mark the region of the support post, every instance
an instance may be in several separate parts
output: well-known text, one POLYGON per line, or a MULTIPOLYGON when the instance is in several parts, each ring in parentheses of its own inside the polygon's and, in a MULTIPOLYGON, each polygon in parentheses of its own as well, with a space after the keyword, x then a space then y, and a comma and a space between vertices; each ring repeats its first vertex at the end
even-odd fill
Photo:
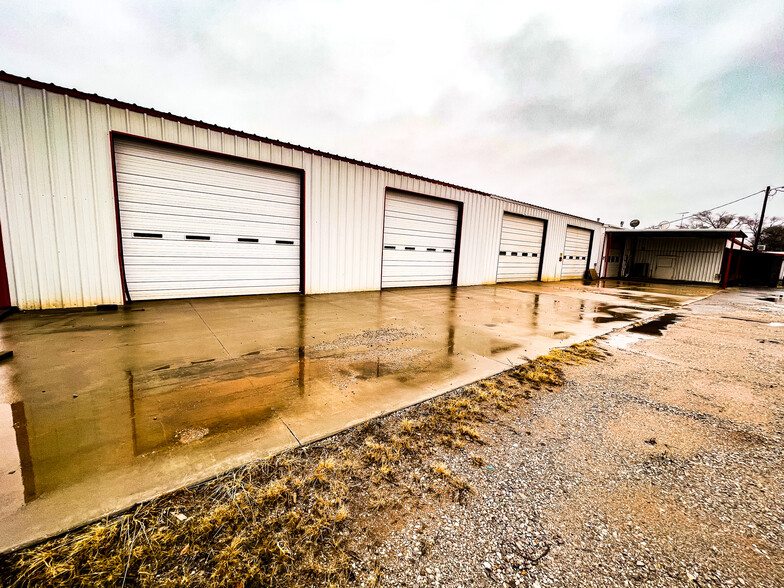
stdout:
POLYGON ((733 247, 731 246, 728 253, 727 261, 722 281, 722 288, 725 289, 727 288, 728 280, 731 267, 731 261, 732 257, 733 247))
POLYGON ((765 216, 766 208, 771 188, 767 186, 764 199, 761 213, 759 222, 755 236, 753 251, 756 252, 758 248, 765 216))

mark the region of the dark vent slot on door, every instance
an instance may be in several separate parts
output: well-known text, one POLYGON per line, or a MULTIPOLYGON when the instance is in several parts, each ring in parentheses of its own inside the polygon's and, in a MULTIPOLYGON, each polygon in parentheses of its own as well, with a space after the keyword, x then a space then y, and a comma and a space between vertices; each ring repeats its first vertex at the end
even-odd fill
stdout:
POLYGON ((260 239, 256 238, 237 238, 238 242, 249 243, 258 243, 260 239))
POLYGON ((447 253, 451 253, 453 251, 450 249, 444 249, 443 252, 447 253))
POLYGON ((276 240, 276 244, 291 245, 295 244, 294 243, 294 241, 288 240, 276 240))
POLYGON ((415 249, 415 247, 409 247, 407 246, 406 245, 405 250, 410 251, 414 251, 415 249))
POLYGON ((134 237, 145 238, 158 238, 158 239, 162 238, 162 234, 160 233, 135 232, 133 234, 134 237))
POLYGON ((210 236, 198 235, 186 235, 186 240, 208 241, 212 238, 210 236))
POLYGON ((436 250, 436 248, 427 248, 427 251, 430 252, 435 252, 436 250))
POLYGON ((397 249, 396 248, 396 246, 393 246, 388 245, 384 246, 384 249, 393 250, 397 249))

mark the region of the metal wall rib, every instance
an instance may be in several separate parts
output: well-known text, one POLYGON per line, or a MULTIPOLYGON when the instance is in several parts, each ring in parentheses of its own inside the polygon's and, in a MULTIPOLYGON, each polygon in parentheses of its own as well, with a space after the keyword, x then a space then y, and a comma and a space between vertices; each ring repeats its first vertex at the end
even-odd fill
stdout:
POLYGON ((110 138, 111 131, 297 168, 305 171, 305 292, 309 294, 380 289, 383 231, 384 197, 388 187, 464 202, 458 285, 495 283, 503 211, 548 220, 542 280, 558 280, 560 275, 559 254, 563 252, 566 224, 594 229, 591 266, 597 262, 603 237, 602 225, 577 217, 350 162, 135 111, 7 81, 0 81, 0 184, 3 200, 0 212, 12 303, 24 309, 86 306, 123 302, 119 267, 110 138))

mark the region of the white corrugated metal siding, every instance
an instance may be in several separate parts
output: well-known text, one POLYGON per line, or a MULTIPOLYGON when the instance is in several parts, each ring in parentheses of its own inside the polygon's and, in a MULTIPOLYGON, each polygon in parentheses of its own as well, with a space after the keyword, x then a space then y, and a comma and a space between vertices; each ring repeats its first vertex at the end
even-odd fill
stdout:
POLYGON ((726 242, 726 238, 660 238, 638 237, 634 257, 634 263, 648 263, 648 277, 653 277, 658 257, 674 257, 675 261, 672 279, 678 281, 687 281, 711 283, 719 283, 721 279, 721 266, 726 242))
POLYGON ((296 292, 300 290, 300 174, 295 171, 132 140, 115 140, 115 162, 125 274, 131 300, 250 294, 296 292))
MULTIPOLYGON (((345 291, 374 290, 380 287, 383 244, 384 197, 389 188, 463 202, 462 233, 457 285, 495 283, 503 212, 547 220, 546 244, 542 264, 542 280, 560 280, 559 256, 568 225, 594 229, 597 241, 604 235, 601 223, 337 158, 191 122, 101 101, 66 95, 67 91, 54 91, 0 79, 0 186, 3 198, 0 215, 12 303, 24 309, 123 303, 118 250, 110 131, 295 168, 304 172, 305 211, 304 224, 305 292, 310 294, 345 291)), ((599 247, 592 248, 591 265, 595 265, 599 247)))
POLYGON ((389 191, 387 194, 385 208, 382 272, 382 288, 414 286, 451 285, 453 278, 458 212, 458 203, 389 191))
POLYGON ((566 229, 563 252, 563 258, 561 276, 562 279, 569 279, 582 278, 588 266, 588 258, 591 247, 591 231, 572 226, 568 226, 566 229))
POLYGON ((498 264, 497 277, 497 282, 526 281, 534 281, 538 279, 544 235, 545 224, 542 220, 521 217, 504 213, 502 221, 502 225, 498 264))

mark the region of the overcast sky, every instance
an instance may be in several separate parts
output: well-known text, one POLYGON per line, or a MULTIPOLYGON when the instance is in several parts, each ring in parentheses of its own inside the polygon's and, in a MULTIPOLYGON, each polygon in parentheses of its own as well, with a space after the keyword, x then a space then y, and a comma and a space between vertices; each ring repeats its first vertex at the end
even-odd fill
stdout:
MULTIPOLYGON (((39 0, 27 2, 0 0, 0 68, 6 71, 230 127, 613 223, 637 217, 646 225, 718 205, 771 185, 784 185, 784 3, 780 0, 573 1, 448 2, 298 1, 160 1, 92 2, 39 0)), ((759 196, 727 209, 741 213, 757 212, 762 201, 759 196)), ((777 194, 769 206, 770 213, 784 216, 784 194, 777 194)))

